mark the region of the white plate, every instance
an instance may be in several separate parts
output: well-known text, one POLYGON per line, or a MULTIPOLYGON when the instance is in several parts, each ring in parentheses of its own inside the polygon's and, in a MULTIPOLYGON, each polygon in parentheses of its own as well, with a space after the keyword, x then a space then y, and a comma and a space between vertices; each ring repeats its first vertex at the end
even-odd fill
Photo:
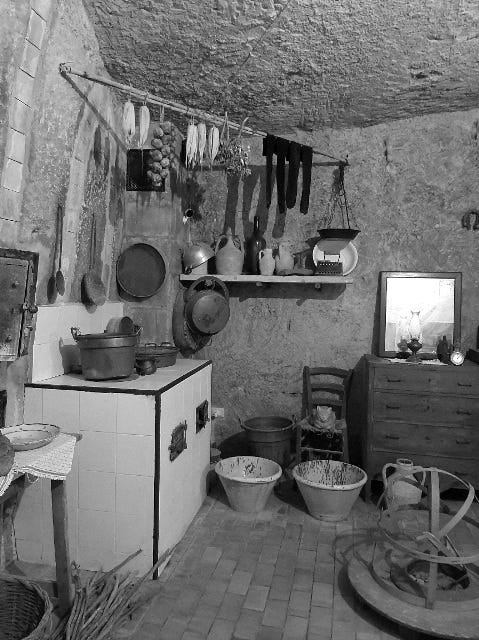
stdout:
POLYGON ((46 445, 54 439, 58 434, 60 430, 57 426, 49 424, 32 423, 34 424, 22 424, 8 427, 0 431, 9 439, 12 445, 14 450, 19 451, 39 448, 46 445))
POLYGON ((354 270, 358 262, 358 253, 354 244, 350 242, 342 249, 341 249, 339 254, 331 252, 331 241, 327 239, 323 239, 318 241, 314 247, 312 255, 315 266, 320 261, 328 260, 335 262, 341 262, 343 266, 343 275, 348 275, 354 270))

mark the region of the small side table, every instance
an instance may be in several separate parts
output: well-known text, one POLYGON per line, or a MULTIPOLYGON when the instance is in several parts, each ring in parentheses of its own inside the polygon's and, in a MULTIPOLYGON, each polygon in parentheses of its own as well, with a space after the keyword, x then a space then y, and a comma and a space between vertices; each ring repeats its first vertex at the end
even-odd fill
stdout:
MULTIPOLYGON (((74 592, 71 574, 71 567, 68 537, 67 502, 65 480, 67 473, 55 473, 54 469, 46 469, 42 472, 36 472, 27 468, 21 469, 24 462, 19 455, 25 452, 17 452, 12 470, 9 485, 0 496, 0 505, 22 493, 25 475, 37 477, 48 477, 49 472, 54 477, 50 477, 52 505, 52 512, 57 592, 58 592, 58 602, 57 609, 58 613, 61 617, 72 605, 74 592)), ((68 436, 73 436, 76 441, 81 439, 81 434, 62 434, 68 436)), ((46 446, 51 448, 53 454, 55 449, 55 441, 46 446)), ((43 448, 37 451, 47 450, 43 448)))

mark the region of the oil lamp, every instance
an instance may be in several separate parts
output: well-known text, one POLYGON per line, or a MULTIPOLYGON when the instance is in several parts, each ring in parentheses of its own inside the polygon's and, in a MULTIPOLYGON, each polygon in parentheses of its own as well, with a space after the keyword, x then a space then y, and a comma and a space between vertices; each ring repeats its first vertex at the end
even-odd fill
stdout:
POLYGON ((421 325, 419 315, 421 311, 415 311, 411 310, 411 316, 409 324, 409 333, 410 339, 406 346, 411 350, 412 354, 407 358, 407 362, 414 363, 420 363, 421 359, 416 353, 421 349, 423 345, 420 341, 421 337, 421 325))

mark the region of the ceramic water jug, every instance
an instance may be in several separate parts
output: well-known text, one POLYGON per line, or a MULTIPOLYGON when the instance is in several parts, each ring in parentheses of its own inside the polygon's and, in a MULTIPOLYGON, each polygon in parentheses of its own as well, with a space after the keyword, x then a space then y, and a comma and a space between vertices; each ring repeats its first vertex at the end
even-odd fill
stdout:
POLYGON ((215 247, 216 273, 227 275, 237 275, 242 274, 244 258, 244 249, 242 240, 237 236, 233 236, 231 229, 227 228, 226 234, 222 234, 218 239, 215 247))
POLYGON ((259 251, 259 267, 261 275, 273 275, 275 268, 275 260, 272 254, 272 248, 266 248, 259 251))
POLYGON ((386 501, 389 506, 393 503, 397 505, 408 504, 416 504, 421 500, 422 492, 420 488, 408 482, 408 479, 417 482, 418 480, 414 477, 413 473, 421 471, 422 477, 419 481, 424 485, 425 477, 425 473, 422 467, 414 467, 412 460, 404 458, 398 458, 395 463, 388 463, 383 467, 382 474, 383 482, 386 495, 386 501), (395 470, 391 475, 387 476, 387 472, 390 468, 395 470))
POLYGON ((294 264, 294 259, 289 249, 289 243, 284 241, 279 244, 277 254, 275 257, 275 270, 278 275, 286 274, 292 272, 294 264))

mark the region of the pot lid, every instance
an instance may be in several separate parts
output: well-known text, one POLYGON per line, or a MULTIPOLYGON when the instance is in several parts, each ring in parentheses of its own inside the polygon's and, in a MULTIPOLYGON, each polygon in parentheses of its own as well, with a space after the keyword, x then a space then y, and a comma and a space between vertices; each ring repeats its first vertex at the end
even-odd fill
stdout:
POLYGON ((125 249, 119 257, 117 263, 117 281, 122 290, 132 296, 138 298, 147 298, 152 296, 159 291, 164 281, 166 273, 166 269, 164 259, 156 248, 151 245, 144 243, 137 243, 125 249))

